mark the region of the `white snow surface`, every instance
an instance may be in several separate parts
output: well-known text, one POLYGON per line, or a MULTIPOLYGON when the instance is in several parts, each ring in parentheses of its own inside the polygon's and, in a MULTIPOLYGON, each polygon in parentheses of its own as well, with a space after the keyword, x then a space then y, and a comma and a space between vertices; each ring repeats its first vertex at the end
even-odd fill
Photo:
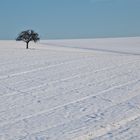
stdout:
POLYGON ((48 40, 44 40, 36 44, 30 43, 30 49, 26 50, 25 43, 13 41, 0 41, 0 140, 139 140, 140 138, 140 37, 134 37, 130 38, 120 38, 98 39, 48 40))

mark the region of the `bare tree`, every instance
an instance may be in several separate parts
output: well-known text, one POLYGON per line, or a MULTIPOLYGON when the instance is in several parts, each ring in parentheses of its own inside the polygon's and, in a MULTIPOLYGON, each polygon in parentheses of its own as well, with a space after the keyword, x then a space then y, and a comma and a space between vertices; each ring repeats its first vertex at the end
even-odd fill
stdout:
POLYGON ((22 41, 26 42, 26 49, 28 49, 28 46, 30 41, 34 41, 35 43, 40 40, 39 36, 40 35, 32 30, 25 30, 27 31, 22 31, 18 36, 16 39, 16 41, 22 41))

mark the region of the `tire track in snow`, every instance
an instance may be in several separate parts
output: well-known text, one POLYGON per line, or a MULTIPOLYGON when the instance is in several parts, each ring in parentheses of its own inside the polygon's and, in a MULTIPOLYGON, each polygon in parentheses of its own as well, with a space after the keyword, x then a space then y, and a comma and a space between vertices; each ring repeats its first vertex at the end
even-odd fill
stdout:
MULTIPOLYGON (((108 78, 106 78, 104 80, 101 80, 101 81, 97 82, 97 84, 103 83, 107 81, 115 78, 119 76, 124 76, 124 75, 127 75, 130 74, 131 72, 127 72, 127 73, 125 73, 125 74, 123 73, 124 74, 114 75, 108 78)), ((22 95, 27 94, 25 95, 26 98, 26 95, 28 96, 30 94, 26 92, 21 92, 17 90, 13 90, 14 91, 16 92, 16 95, 17 93, 22 94, 22 95)), ((86 87, 85 86, 83 86, 79 88, 76 88, 77 90, 80 90, 86 87)), ((53 97, 55 98, 55 96, 57 97, 58 94, 54 94, 53 96, 49 97, 51 99, 53 97)), ((12 107, 9 106, 8 109, 14 109, 12 107)), ((28 105, 29 103, 28 104, 24 103, 24 106, 28 105)), ((70 93, 69 92, 66 92, 65 95, 70 93)), ((34 93, 32 94, 33 96, 36 95, 36 93, 34 94, 34 93)), ((115 86, 116 84, 119 84, 115 82, 115 86)), ((0 111, 1 112, 5 111, 5 110, 0 111)), ((19 96, 19 98, 22 96, 19 96)), ((10 105, 10 103, 9 104, 10 105)), ((90 83, 90 82, 89 82, 90 83)), ((88 83, 87 84, 88 84, 88 83)), ((12 90, 12 89, 11 89, 12 90)), ((63 95, 63 94, 62 94, 63 95)), ((93 95, 93 94, 92 94, 93 95)), ((59 95, 60 96, 60 95, 59 95)), ((2 96, 3 97, 3 96, 2 96)), ((5 96, 6 97, 6 96, 5 96)), ((22 101, 21 101, 22 102, 22 101)), ((12 103, 11 103, 12 104, 12 103)), ((18 104, 18 103, 17 104, 18 104)), ((18 106, 19 107, 19 106, 18 106)), ((14 107, 15 108, 15 107, 14 107)))
POLYGON ((114 89, 123 87, 124 86, 131 84, 136 83, 140 81, 140 79, 139 79, 126 83, 125 84, 113 87, 106 90, 101 91, 101 92, 96 95, 91 95, 81 98, 77 100, 75 100, 71 102, 58 106, 55 107, 50 109, 51 110, 46 109, 48 110, 44 110, 34 114, 26 116, 27 117, 23 117, 13 120, 15 121, 8 121, 0 124, 0 127, 3 127, 5 125, 18 122, 24 120, 24 119, 28 119, 34 117, 35 117, 42 114, 51 112, 52 111, 57 109, 62 108, 65 106, 69 106, 68 105, 83 101, 90 98, 97 96, 106 92, 108 92, 114 89))
MULTIPOLYGON (((70 125, 68 124, 72 121, 75 121, 75 119, 77 120, 77 119, 79 120, 85 116, 87 115, 85 115, 80 118, 76 118, 78 119, 75 118, 74 118, 71 120, 67 122, 58 124, 56 125, 52 125, 54 126, 49 127, 46 129, 40 131, 40 130, 37 132, 33 132, 29 134, 29 136, 45 132, 49 130, 49 129, 58 128, 60 127, 58 126, 68 125, 70 125)), ((120 102, 114 104, 110 106, 104 110, 101 111, 100 109, 101 112, 96 112, 96 114, 100 114, 107 110, 112 109, 110 108, 117 107, 119 105, 123 104, 127 104, 127 102, 128 102, 132 99, 137 98, 135 97, 139 96, 139 94, 136 94, 136 95, 126 99, 120 102)), ((69 132, 69 134, 72 134, 79 131, 79 129, 84 128, 83 127, 78 127, 80 128, 78 129, 75 129, 69 132)), ((86 135, 91 136, 90 133, 91 135, 91 131, 83 135, 84 136, 86 137, 88 136, 86 135)), ((76 140, 85 140, 85 139, 80 139, 82 137, 81 135, 81 137, 77 137, 75 138, 80 138, 78 139, 76 139, 76 140)), ((113 123, 107 124, 107 126, 110 125, 114 125, 114 121, 113 123)), ((87 114, 90 116, 91 115, 92 117, 93 113, 93 111, 91 114, 87 114)), ((140 90, 138 89, 137 88, 136 92, 139 93, 138 91, 140 90)), ((103 128, 96 130, 98 131, 103 130, 101 129, 103 128)), ((94 133, 95 134, 97 134, 95 130, 94 133)), ((88 124, 85 128, 85 130, 87 126, 88 126, 88 124)), ((139 114, 140 116, 140 113, 138 113, 139 114)), ((97 117, 96 119, 98 120, 97 117)), ((107 127, 102 127, 105 128, 107 127)), ((88 140, 90 139, 86 139, 87 140, 88 140)), ((135 116, 137 116, 136 114, 135 116)), ((99 115, 98 117, 100 117, 99 115)), ((119 122, 118 120, 117 122, 119 122)), ((75 140, 75 139, 73 138, 74 140, 75 140)), ((100 132, 99 133, 100 135, 100 132)))
POLYGON ((132 121, 136 120, 136 119, 140 118, 140 113, 131 117, 126 118, 117 122, 115 122, 112 124, 107 124, 103 129, 103 127, 99 129, 92 132, 90 132, 86 134, 73 139, 71 140, 90 140, 104 135, 110 132, 111 131, 112 131, 116 130, 129 123, 132 121))
MULTIPOLYGON (((41 85, 30 88, 24 91, 27 92, 31 90, 37 89, 48 85, 49 84, 51 84, 63 81, 70 80, 75 78, 79 78, 79 76, 84 75, 82 74, 77 74, 74 76, 66 77, 66 78, 58 80, 52 81, 46 84, 45 82, 45 84, 41 84, 41 85)), ((114 66, 108 67, 101 69, 98 70, 98 69, 92 72, 87 72, 83 73, 86 74, 87 73, 88 75, 92 75, 90 74, 99 72, 113 69, 126 65, 132 64, 138 62, 136 61, 132 62, 130 62, 123 64, 117 65, 119 66, 114 66)))
MULTIPOLYGON (((117 76, 119 75, 115 75, 115 76, 110 77, 98 82, 97 83, 97 84, 102 83, 108 80, 114 79, 115 77, 119 77, 117 76)), ((27 94, 27 97, 29 93, 25 92, 21 92, 23 94, 21 95, 26 94, 25 96, 25 98, 27 94)), ((57 96, 58 94, 53 94, 55 95, 48 98, 49 100, 49 98, 52 99, 52 97, 56 98, 54 96, 58 97, 57 96)), ((82 86, 81 88, 78 88, 78 90, 85 88, 85 87, 82 86)), ((24 106, 29 105, 29 102, 28 104, 24 103, 24 106)), ((13 109, 13 108, 9 106, 8 109, 13 109)), ((65 95, 70 93, 68 92, 66 92, 65 95)), ((123 76, 125 75, 123 74, 122 74, 120 75, 118 76, 121 76, 122 75, 123 76)), ((0 112, 2 112, 6 110, 1 110, 0 112)), ((33 93, 32 95, 34 96, 36 94, 33 93)), ((117 84, 119 84, 115 82, 115 86, 117 84)), ((19 96, 19 100, 20 98, 22 96, 19 96)), ((20 91, 16 91, 19 92, 20 93, 20 91)), ((128 74, 127 72, 126 75, 128 74)), ((14 108, 16 109, 15 106, 14 108)), ((130 71, 129 73, 131 73, 130 71)), ((17 102, 16 104, 18 104, 17 102)), ((89 83, 90 83, 90 82, 89 81, 89 83)), ((105 88, 104 87, 104 89, 105 89, 105 88)), ((63 95, 63 94, 62 93, 62 95, 63 95)), ((92 95, 93 95, 93 94, 92 93, 92 95)), ((96 95, 97 95, 97 94, 96 93, 96 95)), ((59 95, 59 96, 60 96, 61 95, 59 95)), ((18 99, 18 98, 17 97, 17 99, 18 99)), ((22 103, 22 100, 21 101, 22 103)), ((6 103, 7 103, 7 102, 6 101, 6 103)), ((10 103, 9 104, 10 106, 10 103)), ((12 106, 12 103, 11 104, 12 106)), ((20 104, 20 106, 21 106, 21 105, 20 104)), ((19 107, 19 106, 18 105, 18 107, 19 107)))
POLYGON ((10 88, 11 91, 14 91, 14 93, 10 94, 12 93, 4 95, 0 95, 0 97, 6 97, 15 95, 20 94, 20 95, 26 93, 30 92, 29 91, 44 87, 45 86, 52 84, 58 83, 59 82, 63 82, 69 80, 75 79, 76 78, 80 78, 80 76, 84 75, 88 76, 86 75, 91 75, 93 73, 102 72, 100 71, 105 71, 113 69, 127 65, 135 63, 140 60, 137 60, 137 61, 125 63, 126 64, 121 64, 117 66, 113 66, 104 68, 102 69, 98 69, 95 71, 90 72, 86 72, 83 74, 77 74, 73 76, 68 77, 58 80, 50 81, 50 82, 46 84, 45 82, 45 84, 41 84, 41 85, 29 88, 25 90, 18 90, 10 88), (18 93, 16 93, 17 90, 18 93))
MULTIPOLYGON (((60 63, 48 66, 45 66, 38 68, 26 71, 21 72, 8 75, 0 76, 0 80, 6 79, 9 78, 16 76, 22 75, 25 74, 34 72, 44 70, 46 69, 55 67, 60 66, 65 64, 69 64, 77 61, 81 61, 82 58, 77 59, 75 60, 76 59, 73 60, 60 63)), ((91 57, 86 57, 89 58, 91 57)), ((30 64, 29 66, 31 66, 30 64)), ((84 57, 84 59, 85 59, 85 58, 84 57)))

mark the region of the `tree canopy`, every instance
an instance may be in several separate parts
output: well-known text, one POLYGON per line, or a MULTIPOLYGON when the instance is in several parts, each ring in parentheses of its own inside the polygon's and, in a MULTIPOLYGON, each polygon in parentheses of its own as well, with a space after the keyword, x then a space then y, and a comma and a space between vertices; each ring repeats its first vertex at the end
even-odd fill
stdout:
POLYGON ((18 36, 16 39, 16 41, 22 41, 26 42, 26 49, 28 49, 28 45, 30 41, 34 41, 35 43, 40 40, 39 36, 40 35, 32 30, 25 30, 27 31, 22 31, 18 36))

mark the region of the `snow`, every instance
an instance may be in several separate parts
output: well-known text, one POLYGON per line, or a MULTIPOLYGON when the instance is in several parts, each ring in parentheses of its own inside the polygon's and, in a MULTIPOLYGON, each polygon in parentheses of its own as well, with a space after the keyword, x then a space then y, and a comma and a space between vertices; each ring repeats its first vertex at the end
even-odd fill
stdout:
POLYGON ((125 38, 113 38, 105 39, 107 38, 90 39, 86 39, 80 40, 82 39, 70 40, 56 40, 52 42, 53 41, 42 41, 42 43, 55 46, 69 47, 76 48, 88 49, 92 50, 108 52, 112 52, 126 54, 130 54, 139 55, 140 53, 140 37, 129 37, 125 38))
POLYGON ((21 42, 9 41, 0 41, 0 140, 112 140, 116 139, 123 140, 136 140, 140 139, 140 58, 140 37, 133 37, 131 38, 120 38, 98 39, 44 40, 36 44, 29 44, 31 49, 27 50, 25 48, 25 44, 21 42))

